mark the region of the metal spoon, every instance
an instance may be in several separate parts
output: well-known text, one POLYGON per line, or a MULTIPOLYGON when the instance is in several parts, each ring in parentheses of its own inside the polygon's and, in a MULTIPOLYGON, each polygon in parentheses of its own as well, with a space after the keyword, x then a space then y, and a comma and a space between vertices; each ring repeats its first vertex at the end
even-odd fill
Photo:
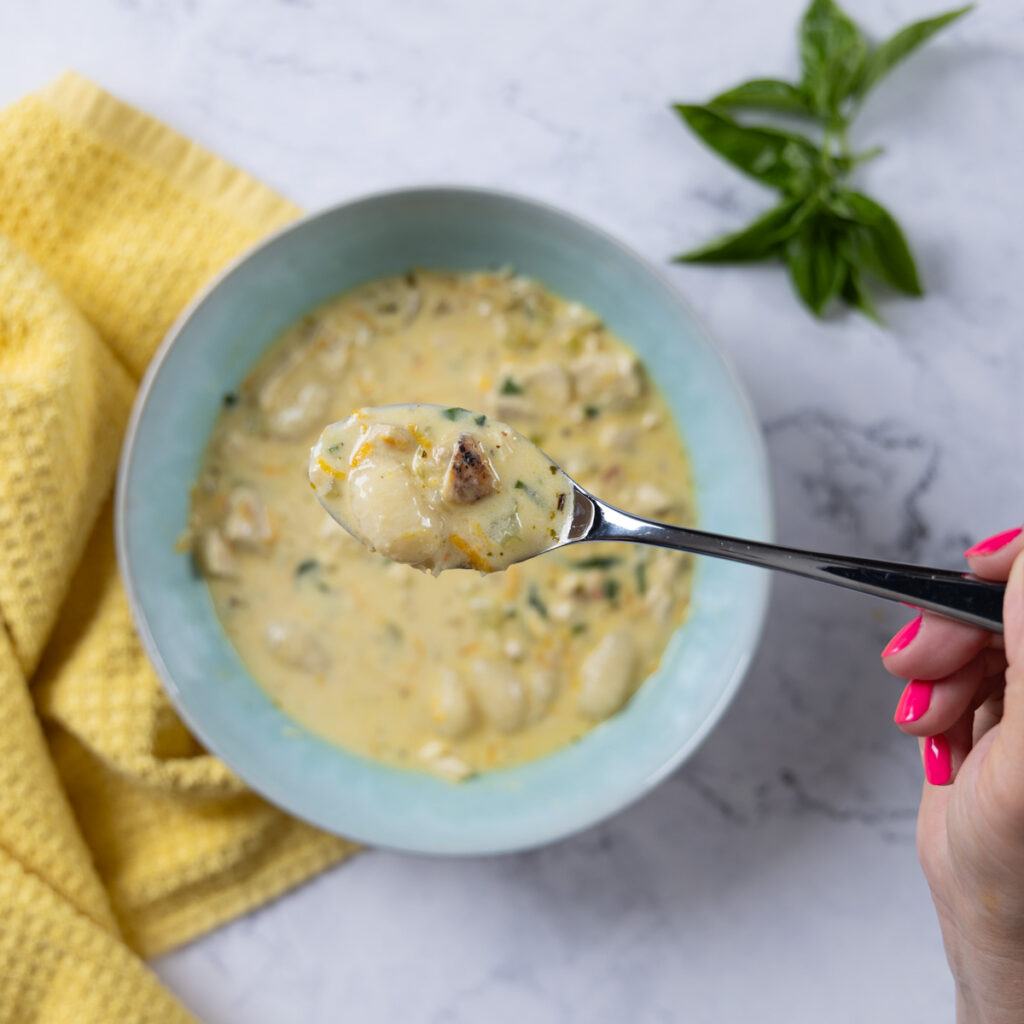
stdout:
MULTIPOLYGON (((978 580, 960 572, 811 552, 714 534, 645 519, 609 505, 583 489, 529 441, 506 424, 491 420, 489 430, 498 427, 517 436, 564 482, 561 486, 572 486, 573 503, 553 544, 528 548, 506 562, 521 561, 570 544, 592 541, 627 541, 681 550, 791 573, 889 599, 902 601, 994 632, 1003 633, 1002 614, 1004 584, 978 580)), ((328 474, 326 491, 317 486, 317 465, 324 465, 324 457, 343 446, 330 444, 335 432, 340 437, 352 422, 353 418, 327 427, 312 452, 310 478, 322 504, 329 514, 363 543, 370 543, 346 521, 346 507, 335 492, 335 482, 346 475, 336 468, 328 474)), ((418 404, 365 409, 354 414, 354 418, 401 412, 401 423, 429 410, 451 420, 450 412, 474 415, 463 410, 418 404)))
POLYGON ((887 599, 902 601, 996 633, 1003 633, 1002 609, 1005 584, 979 580, 960 572, 875 560, 818 553, 734 538, 644 519, 605 503, 574 483, 573 517, 565 536, 548 550, 574 543, 593 541, 625 541, 676 549, 773 569, 821 581, 887 599))

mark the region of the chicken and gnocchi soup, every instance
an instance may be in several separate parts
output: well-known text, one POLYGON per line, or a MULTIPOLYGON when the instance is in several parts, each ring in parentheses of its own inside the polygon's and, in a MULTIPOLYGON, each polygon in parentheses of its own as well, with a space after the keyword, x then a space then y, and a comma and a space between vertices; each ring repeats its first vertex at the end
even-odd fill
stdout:
POLYGON ((690 479, 684 449, 664 401, 634 352, 587 310, 516 274, 416 272, 363 285, 305 316, 273 344, 236 391, 226 395, 194 488, 189 531, 191 548, 223 627, 253 677, 292 719, 352 752, 454 781, 537 758, 570 744, 623 707, 658 663, 687 608, 691 563, 684 553, 620 544, 569 546, 494 573, 446 572, 434 576, 384 556, 397 554, 431 569, 460 564, 495 570, 541 527, 559 532, 564 475, 516 470, 496 446, 505 424, 543 450, 576 481, 613 503, 648 516, 687 525, 693 519, 690 479), (329 470, 313 481, 326 500, 342 502, 371 551, 330 517, 308 486, 309 453, 324 423, 341 423, 319 452, 329 470), (439 407, 421 439, 410 428, 422 420, 367 409, 408 402, 439 407), (418 481, 427 485, 429 500, 418 491, 414 520, 400 500, 418 481))
POLYGON ((572 520, 573 483, 539 448, 508 425, 487 416, 458 407, 411 404, 357 410, 345 420, 327 426, 309 455, 309 480, 326 510, 359 541, 390 559, 438 573, 446 568, 471 568, 490 573, 537 554, 562 541, 572 520))

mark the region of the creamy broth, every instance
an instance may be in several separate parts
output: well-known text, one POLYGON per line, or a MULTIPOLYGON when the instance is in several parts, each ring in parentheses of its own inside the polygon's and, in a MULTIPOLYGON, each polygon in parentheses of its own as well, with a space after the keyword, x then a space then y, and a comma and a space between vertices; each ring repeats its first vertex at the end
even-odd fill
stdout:
POLYGON ((310 454, 309 479, 323 506, 340 524, 371 549, 395 561, 438 573, 444 569, 471 568, 484 572, 498 571, 547 549, 564 538, 572 513, 572 481, 537 447, 507 424, 464 408, 409 404, 359 410, 324 430, 310 454))
MULTIPOLYGON (((355 409, 411 402, 471 410, 515 428, 588 489, 633 512, 683 524, 693 521, 687 459, 664 402, 635 355, 588 311, 512 274, 418 272, 361 286, 304 317, 271 346, 235 394, 227 395, 194 489, 190 529, 195 557, 224 628, 255 679, 292 718, 351 751, 406 768, 427 770, 451 780, 536 758, 566 745, 618 710, 656 667, 668 640, 686 613, 691 562, 684 554, 621 544, 574 545, 488 575, 454 571, 434 577, 370 552, 321 509, 306 480, 308 454, 324 422, 347 420, 355 409)), ((468 432, 452 420, 440 452, 468 432)), ((456 558, 450 546, 440 545, 440 561, 456 558)), ((443 459, 433 467, 443 485, 443 459)))

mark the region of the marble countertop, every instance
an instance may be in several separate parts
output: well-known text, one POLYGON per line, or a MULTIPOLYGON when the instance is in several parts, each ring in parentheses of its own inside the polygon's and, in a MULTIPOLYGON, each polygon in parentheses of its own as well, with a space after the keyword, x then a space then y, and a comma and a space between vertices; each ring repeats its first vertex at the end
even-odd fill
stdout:
MULTIPOLYGON (((697 755, 649 797, 604 825, 554 847, 510 857, 455 861, 370 852, 155 964, 160 977, 208 1024, 425 1021, 448 1024, 778 1021, 882 1024, 952 1019, 952 987, 914 845, 915 806, 923 778, 916 748, 890 723, 899 685, 883 673, 877 655, 906 610, 807 583, 778 579, 764 641, 741 694, 697 755)), ((548 200, 612 231, 655 261, 752 217, 771 197, 709 156, 668 114, 668 100, 702 98, 750 73, 790 74, 802 0, 635 0, 631 4, 583 0, 330 2, 326 0, 43 0, 6 9, 0 99, 5 103, 72 66, 255 174, 309 209, 395 185, 448 182, 498 186, 548 200)), ((885 331, 854 315, 816 323, 794 301, 780 268, 671 268, 670 273, 735 360, 765 427, 777 492, 779 536, 786 543, 955 566, 968 541, 1021 521, 1024 499, 1018 444, 1023 435, 1024 307, 1019 111, 1024 81, 1024 25, 1014 0, 986 0, 978 11, 895 74, 863 110, 855 135, 889 151, 863 171, 863 186, 897 211, 918 255, 928 298, 884 301, 885 331)), ((936 0, 857 0, 857 18, 880 35, 936 9, 936 0)))

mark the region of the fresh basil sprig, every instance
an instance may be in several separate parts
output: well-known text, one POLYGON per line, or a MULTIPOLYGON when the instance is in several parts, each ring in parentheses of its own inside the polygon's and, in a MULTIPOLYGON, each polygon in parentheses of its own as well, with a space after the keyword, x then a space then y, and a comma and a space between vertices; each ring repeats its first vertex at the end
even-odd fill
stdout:
POLYGON ((872 48, 855 22, 831 0, 813 0, 802 19, 799 37, 802 75, 798 84, 770 78, 752 79, 717 95, 706 105, 676 104, 673 109, 701 140, 740 171, 783 194, 780 203, 746 227, 675 257, 677 262, 734 262, 781 258, 801 299, 819 317, 836 297, 878 320, 865 280, 869 277, 910 295, 923 294, 913 257, 898 223, 880 204, 847 186, 847 178, 858 165, 880 154, 880 147, 852 154, 848 139, 849 126, 865 96, 885 74, 931 36, 972 9, 973 4, 909 25, 880 45, 872 48), (818 124, 817 138, 773 127, 740 123, 730 114, 736 110, 772 112, 818 124))

